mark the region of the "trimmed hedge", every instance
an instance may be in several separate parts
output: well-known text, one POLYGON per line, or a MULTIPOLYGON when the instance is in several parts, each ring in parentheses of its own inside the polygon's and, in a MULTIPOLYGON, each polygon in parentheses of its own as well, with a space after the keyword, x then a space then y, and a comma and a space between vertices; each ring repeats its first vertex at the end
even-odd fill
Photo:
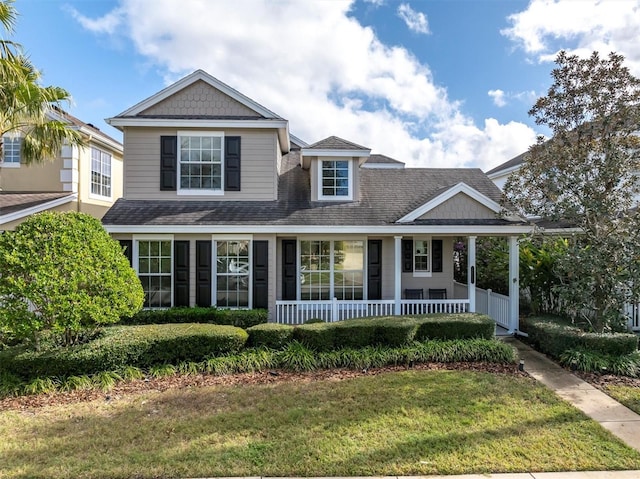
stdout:
POLYGON ((478 313, 460 313, 458 314, 437 314, 418 316, 413 317, 419 324, 415 339, 421 341, 436 339, 444 340, 457 339, 468 339, 477 338, 492 339, 495 335, 495 321, 488 316, 478 313))
POLYGON ((255 347, 259 347, 263 346, 273 349, 281 349, 291 342, 293 341, 294 327, 288 325, 273 323, 265 323, 247 328, 248 338, 248 345, 255 347))
POLYGON ((463 314, 440 314, 416 316, 394 316, 378 318, 366 318, 352 319, 334 323, 320 323, 306 324, 295 327, 293 338, 297 340, 308 348, 317 351, 327 351, 335 349, 352 348, 361 348, 373 345, 396 347, 411 343, 414 340, 423 341, 436 339, 441 340, 481 338, 486 339, 493 339, 495 332, 495 322, 486 315, 471 313, 463 314))
POLYGON ((241 310, 220 309, 213 307, 176 307, 172 308, 155 310, 143 310, 137 313, 132 318, 121 318, 120 325, 128 325, 158 324, 177 323, 204 323, 235 326, 245 329, 268 321, 268 311, 263 309, 246 310, 240 309, 241 310))
POLYGON ((239 352, 245 346, 248 336, 245 330, 231 326, 221 325, 188 323, 186 324, 170 324, 116 327, 105 328, 103 336, 86 344, 43 352, 10 350, 0 352, 0 370, 8 371, 23 378, 63 376, 90 374, 98 372, 118 370, 127 366, 143 367, 185 361, 198 361, 217 356, 239 352))
POLYGON ((576 349, 583 349, 611 356, 623 356, 636 352, 638 348, 638 337, 630 333, 609 333, 603 334, 587 332, 561 318, 550 316, 523 318, 522 325, 529 336, 529 340, 535 348, 555 358, 560 358, 565 351, 576 349))

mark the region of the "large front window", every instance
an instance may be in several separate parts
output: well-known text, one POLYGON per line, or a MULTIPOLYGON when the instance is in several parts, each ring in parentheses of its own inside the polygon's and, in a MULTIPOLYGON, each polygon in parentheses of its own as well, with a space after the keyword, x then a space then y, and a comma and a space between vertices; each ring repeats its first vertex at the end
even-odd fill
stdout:
POLYGON ((186 133, 179 135, 179 149, 178 156, 180 177, 179 182, 180 190, 187 190, 198 191, 207 190, 222 191, 223 185, 223 133, 217 133, 205 134, 186 133))
POLYGON ((172 240, 138 240, 138 275, 145 293, 144 307, 170 307, 172 303, 172 240))
POLYGON ((96 148, 91 148, 91 194, 111 198, 111 155, 96 148))
POLYGON ((301 300, 329 300, 333 298, 340 300, 361 300, 364 296, 363 284, 364 272, 364 242, 360 240, 337 241, 321 240, 304 240, 300 242, 301 300))
POLYGON ((216 259, 217 263, 216 276, 216 304, 218 307, 245 308, 249 307, 250 260, 249 252, 250 240, 218 240, 216 243, 216 259))
POLYGON ((20 137, 16 136, 7 135, 2 138, 3 143, 2 147, 3 149, 3 166, 20 166, 21 147, 22 141, 20 137))
POLYGON ((320 174, 319 199, 331 199, 335 200, 344 199, 351 199, 350 161, 346 160, 332 161, 324 160, 320 162, 320 174))

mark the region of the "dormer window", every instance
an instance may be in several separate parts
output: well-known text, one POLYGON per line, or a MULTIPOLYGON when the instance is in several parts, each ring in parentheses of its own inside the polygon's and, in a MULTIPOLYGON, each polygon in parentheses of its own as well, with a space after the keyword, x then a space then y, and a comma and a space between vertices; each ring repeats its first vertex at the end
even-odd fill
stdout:
POLYGON ((179 147, 178 151, 179 189, 180 194, 199 194, 203 192, 207 194, 223 191, 223 182, 224 134, 220 132, 205 133, 201 132, 181 132, 178 137, 179 147))
POLYGON ((319 180, 318 191, 318 200, 351 200, 353 196, 353 182, 352 161, 346 160, 322 160, 318 162, 318 176, 319 180))

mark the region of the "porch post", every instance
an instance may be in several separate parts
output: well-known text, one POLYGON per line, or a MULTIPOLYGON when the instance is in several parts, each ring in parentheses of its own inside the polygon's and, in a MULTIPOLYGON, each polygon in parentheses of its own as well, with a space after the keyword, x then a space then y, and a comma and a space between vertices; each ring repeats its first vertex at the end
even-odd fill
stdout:
POLYGON ((518 236, 510 236, 509 239, 509 330, 509 334, 514 334, 519 328, 519 251, 518 236))
POLYGON ((402 236, 394 236, 395 243, 394 244, 394 270, 395 274, 394 289, 394 315, 401 315, 401 294, 402 250, 402 236))
POLYGON ((467 258, 468 266, 467 276, 468 280, 467 286, 469 303, 469 312, 476 312, 476 240, 477 236, 468 236, 468 254, 467 258))

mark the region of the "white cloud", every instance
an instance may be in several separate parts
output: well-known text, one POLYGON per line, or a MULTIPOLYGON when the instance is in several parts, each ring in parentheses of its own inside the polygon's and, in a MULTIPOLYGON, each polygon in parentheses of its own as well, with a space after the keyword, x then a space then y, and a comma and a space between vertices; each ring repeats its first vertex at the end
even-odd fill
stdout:
POLYGON ((488 95, 492 98, 495 105, 499 107, 501 107, 506 106, 507 102, 505 97, 505 93, 503 90, 497 89, 495 90, 490 90, 488 91, 488 95))
POLYGON ((428 34, 430 33, 427 17, 422 12, 418 12, 412 9, 410 5, 404 3, 399 5, 397 12, 398 16, 403 20, 409 29, 417 33, 428 34))
POLYGON ((121 9, 116 8, 102 17, 96 19, 92 19, 82 14, 72 6, 66 5, 65 8, 78 23, 84 28, 95 33, 110 34, 115 34, 118 28, 122 25, 124 13, 121 9))
POLYGON ((614 1, 592 0, 532 0, 525 10, 508 17, 512 27, 502 30, 502 33, 540 61, 552 61, 559 50, 563 49, 581 56, 587 56, 594 50, 605 56, 612 51, 623 54, 627 60, 627 64, 634 74, 640 74, 640 42, 638 42, 638 31, 640 31, 640 0, 618 0, 614 1))
POLYGON ((363 26, 349 14, 352 4, 348 1, 315 2, 284 0, 276 3, 265 0, 222 2, 156 0, 152 9, 147 0, 122 0, 117 10, 122 12, 122 23, 136 53, 165 73, 167 82, 171 82, 196 69, 202 69, 289 120, 291 131, 305 141, 314 142, 331 135, 337 135, 414 166, 431 167, 494 166, 524 151, 536 139, 532 129, 522 124, 512 123, 503 125, 490 118, 481 128, 462 113, 460 104, 448 98, 446 89, 435 83, 430 69, 404 48, 382 44, 371 28, 363 26), (282 19, 295 19, 284 27, 282 19))

